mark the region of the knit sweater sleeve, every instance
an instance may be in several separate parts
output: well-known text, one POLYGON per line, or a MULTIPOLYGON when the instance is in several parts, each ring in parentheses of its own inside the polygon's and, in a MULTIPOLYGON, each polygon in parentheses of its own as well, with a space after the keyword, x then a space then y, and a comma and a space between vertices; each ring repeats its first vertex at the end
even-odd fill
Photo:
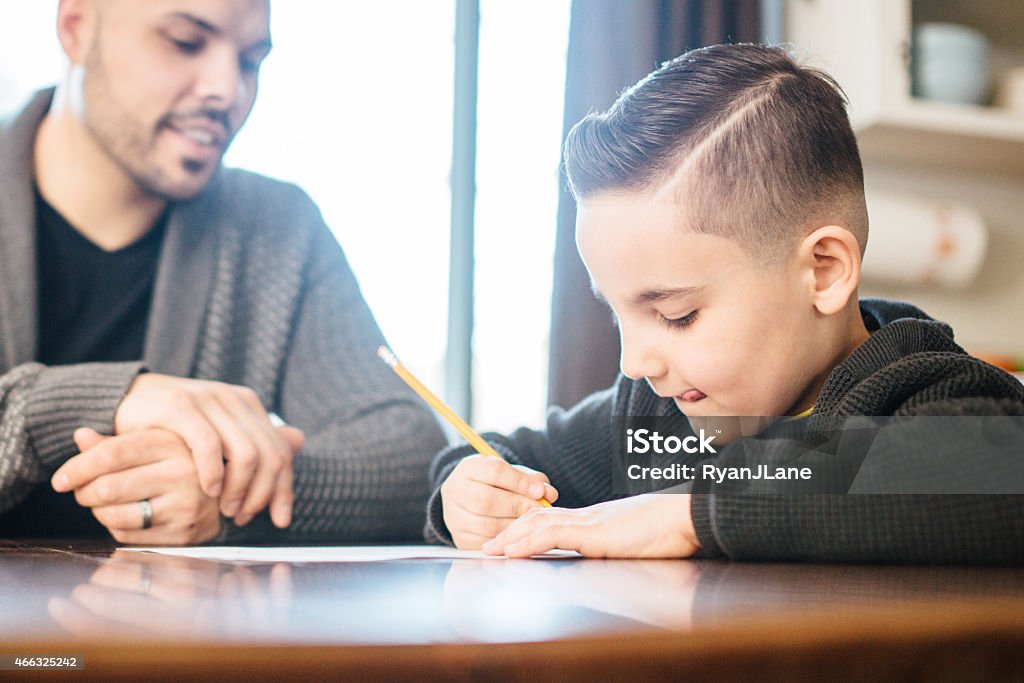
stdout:
MULTIPOLYGON (((877 455, 874 477, 858 476, 850 493, 779 494, 775 495, 712 492, 693 496, 690 509, 699 541, 705 553, 743 560, 795 560, 841 562, 1016 564, 1024 562, 1024 495, 1018 495, 1021 467, 1018 444, 1023 437, 1021 418, 1024 394, 1016 382, 1007 382, 995 369, 981 368, 974 359, 961 358, 938 379, 903 397, 897 413, 911 419, 880 430, 873 448, 877 455), (945 469, 954 477, 967 477, 983 466, 1003 468, 1007 475, 998 482, 1004 492, 960 494, 956 488, 969 488, 969 481, 953 487, 953 493, 913 493, 914 484, 926 476, 934 481, 945 469), (929 420, 971 416, 994 417, 999 421, 966 419, 941 430, 942 436, 929 433, 929 420)), ((788 445, 783 441, 771 445, 779 453, 788 445)))
POLYGON ((316 235, 306 286, 292 326, 293 330, 285 360, 277 405, 282 418, 306 432, 305 448, 294 458, 294 507, 292 524, 284 531, 272 528, 265 512, 241 529, 229 524, 220 542, 318 540, 341 542, 393 541, 420 538, 428 492, 426 473, 431 457, 447 443, 436 419, 420 399, 376 356, 376 349, 385 342, 338 244, 324 226, 316 235))
POLYGON ((142 368, 141 362, 97 363, 49 367, 36 363, 23 364, 0 376, 0 513, 6 512, 21 502, 34 486, 44 481, 66 460, 77 452, 71 435, 76 428, 85 426, 107 434, 113 433, 114 414, 129 386, 142 368))

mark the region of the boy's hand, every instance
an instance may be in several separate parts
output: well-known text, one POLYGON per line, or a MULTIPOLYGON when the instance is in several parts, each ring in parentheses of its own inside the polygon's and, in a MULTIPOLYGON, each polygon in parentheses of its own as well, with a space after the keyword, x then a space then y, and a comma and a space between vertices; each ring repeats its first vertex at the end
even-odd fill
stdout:
POLYGON ((544 474, 523 466, 514 466, 494 456, 475 455, 464 458, 452 472, 441 487, 444 520, 457 547, 463 549, 479 549, 484 542, 493 538, 515 520, 530 510, 541 509, 540 497, 554 503, 559 495, 544 474))
POLYGON ((270 514, 275 525, 283 529, 290 523, 293 499, 292 480, 292 456, 302 448, 304 437, 301 431, 292 427, 275 428, 255 392, 248 388, 218 382, 175 377, 151 373, 136 377, 115 414, 115 433, 120 434, 151 428, 163 428, 183 438, 193 456, 200 486, 206 495, 220 500, 220 511, 242 526, 270 503, 270 514))
POLYGON ((482 546, 484 553, 512 557, 528 557, 554 549, 574 550, 588 557, 619 558, 686 558, 700 549, 690 514, 690 494, 647 494, 577 509, 536 509, 514 522, 496 537, 482 546))

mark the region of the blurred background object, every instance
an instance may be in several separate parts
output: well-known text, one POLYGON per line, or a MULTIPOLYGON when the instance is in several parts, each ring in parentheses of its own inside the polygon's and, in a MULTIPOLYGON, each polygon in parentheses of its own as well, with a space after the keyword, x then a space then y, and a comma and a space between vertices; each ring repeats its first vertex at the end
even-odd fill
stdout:
POLYGON ((901 286, 941 287, 954 290, 967 288, 973 282, 984 262, 987 243, 987 230, 979 211, 966 205, 934 200, 877 189, 867 197, 871 232, 862 268, 862 278, 865 283, 901 286))
POLYGON ((926 99, 956 103, 979 104, 985 100, 989 89, 989 46, 983 33, 970 27, 951 23, 935 22, 919 24, 915 27, 913 35, 912 78, 914 96, 926 99))
MULTIPOLYGON (((988 80, 999 85, 1024 65, 1024 4, 1018 0, 859 0, 785 0, 783 10, 784 35, 806 62, 832 73, 849 96, 851 116, 863 159, 871 226, 861 294, 908 300, 955 328, 957 341, 969 351, 1013 357, 1024 355, 1024 267, 1024 116, 1008 107, 938 101, 915 97, 914 78, 923 47, 913 43, 923 27, 954 23, 987 42, 988 80), (928 207, 950 207, 946 213, 928 207)), ((984 73, 976 67, 975 93, 985 91, 984 73)))

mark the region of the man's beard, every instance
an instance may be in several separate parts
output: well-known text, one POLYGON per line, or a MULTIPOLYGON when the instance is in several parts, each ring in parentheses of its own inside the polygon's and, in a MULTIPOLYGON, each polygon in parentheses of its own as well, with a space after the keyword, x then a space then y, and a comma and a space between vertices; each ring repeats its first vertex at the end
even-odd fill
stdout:
MULTIPOLYGON (((155 158, 156 137, 165 129, 173 115, 164 116, 151 131, 116 103, 110 80, 103 64, 98 39, 86 57, 82 89, 84 109, 83 123, 98 145, 133 181, 142 191, 152 196, 169 201, 181 201, 190 199, 202 191, 212 177, 216 169, 203 171, 204 164, 182 158, 181 167, 184 175, 194 179, 182 181, 173 179, 155 158)), ((220 159, 214 165, 220 166, 220 159)))

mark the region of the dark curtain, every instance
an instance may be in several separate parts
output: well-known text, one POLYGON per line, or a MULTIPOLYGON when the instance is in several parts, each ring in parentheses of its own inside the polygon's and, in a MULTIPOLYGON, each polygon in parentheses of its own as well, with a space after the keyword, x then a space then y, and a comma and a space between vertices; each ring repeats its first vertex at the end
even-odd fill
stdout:
MULTIPOLYGON (((573 0, 566 77, 566 93, 563 135, 588 112, 606 109, 619 93, 664 62, 692 48, 724 42, 753 42, 759 39, 759 0, 573 0)), ((594 298, 584 266, 578 255, 574 241, 575 205, 562 173, 558 212, 553 285, 548 404, 569 407, 596 390, 610 386, 618 371, 619 343, 608 309, 594 298)))

